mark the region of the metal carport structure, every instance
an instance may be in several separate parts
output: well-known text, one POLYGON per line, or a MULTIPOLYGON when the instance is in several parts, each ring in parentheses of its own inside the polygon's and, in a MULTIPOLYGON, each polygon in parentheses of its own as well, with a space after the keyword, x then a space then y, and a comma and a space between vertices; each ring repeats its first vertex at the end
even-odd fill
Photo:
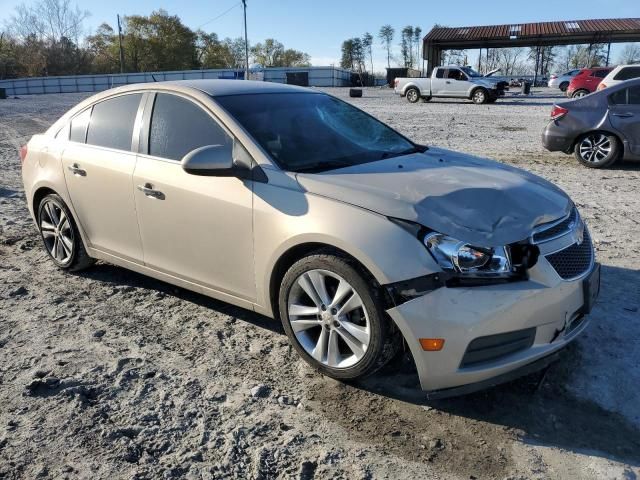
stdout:
POLYGON ((620 18, 614 19, 573 20, 549 22, 505 24, 501 25, 456 27, 434 27, 423 39, 423 56, 429 70, 441 63, 443 50, 524 47, 540 47, 553 45, 592 44, 604 43, 635 42, 640 41, 640 18, 620 18))

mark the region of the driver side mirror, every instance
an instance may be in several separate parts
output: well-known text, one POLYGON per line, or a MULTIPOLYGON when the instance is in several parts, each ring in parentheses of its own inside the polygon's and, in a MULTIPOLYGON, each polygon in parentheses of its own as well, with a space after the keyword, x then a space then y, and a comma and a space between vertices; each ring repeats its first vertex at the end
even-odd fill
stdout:
POLYGON ((231 145, 208 145, 196 149, 190 152, 182 158, 181 163, 182 168, 189 174, 206 176, 249 178, 250 174, 250 170, 246 167, 235 163, 233 157, 233 149, 231 145))

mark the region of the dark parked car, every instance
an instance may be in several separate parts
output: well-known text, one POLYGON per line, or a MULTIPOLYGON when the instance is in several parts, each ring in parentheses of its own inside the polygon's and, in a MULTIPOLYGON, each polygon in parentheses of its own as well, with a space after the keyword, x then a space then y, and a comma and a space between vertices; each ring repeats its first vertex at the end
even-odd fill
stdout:
POLYGON ((613 69, 613 67, 598 67, 596 68, 587 68, 583 69, 576 75, 571 80, 567 89, 566 94, 568 97, 575 98, 581 97, 589 94, 595 92, 600 83, 613 69))
POLYGON ((573 152, 578 160, 587 167, 598 168, 610 166, 619 159, 640 160, 640 79, 633 79, 584 97, 554 105, 551 114, 551 120, 543 132, 542 139, 544 147, 551 151, 562 151, 568 154, 573 152))

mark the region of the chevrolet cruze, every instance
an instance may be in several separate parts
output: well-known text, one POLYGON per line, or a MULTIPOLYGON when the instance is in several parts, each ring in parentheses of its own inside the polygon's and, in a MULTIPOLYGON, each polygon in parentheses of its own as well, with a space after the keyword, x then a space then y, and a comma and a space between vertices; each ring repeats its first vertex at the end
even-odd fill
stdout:
POLYGON ((588 231, 574 204, 563 191, 541 178, 509 166, 434 147, 418 145, 366 113, 326 93, 299 87, 247 81, 202 80, 131 85, 100 93, 79 104, 21 149, 26 198, 51 260, 62 269, 77 270, 91 266, 96 258, 279 319, 300 357, 333 379, 353 380, 373 373, 388 362, 405 343, 414 358, 422 388, 435 397, 463 393, 498 383, 547 365, 560 349, 582 332, 599 289, 599 270, 588 231))

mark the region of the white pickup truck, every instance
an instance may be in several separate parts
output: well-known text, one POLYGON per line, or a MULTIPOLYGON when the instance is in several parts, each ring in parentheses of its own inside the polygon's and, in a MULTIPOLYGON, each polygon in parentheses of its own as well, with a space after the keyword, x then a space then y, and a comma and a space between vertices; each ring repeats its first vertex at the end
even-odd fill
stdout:
POLYGON ((461 66, 452 65, 433 68, 431 78, 395 78, 394 83, 394 91, 407 99, 410 103, 415 103, 422 99, 426 101, 436 97, 461 98, 471 99, 475 104, 494 103, 500 95, 504 94, 503 90, 498 88, 500 82, 490 77, 484 77, 468 66, 461 66))

